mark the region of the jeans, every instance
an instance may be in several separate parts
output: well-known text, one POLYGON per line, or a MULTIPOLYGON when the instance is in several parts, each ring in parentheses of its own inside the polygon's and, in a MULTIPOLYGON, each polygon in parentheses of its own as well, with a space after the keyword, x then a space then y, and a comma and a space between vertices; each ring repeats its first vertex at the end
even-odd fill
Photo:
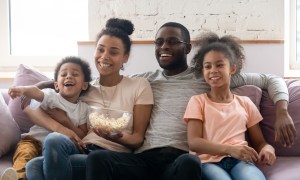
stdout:
POLYGON ((201 180, 201 163, 198 157, 187 153, 181 150, 176 149, 174 148, 168 147, 166 148, 158 148, 146 151, 138 154, 126 153, 115 152, 106 150, 97 150, 90 152, 86 161, 86 174, 87 180, 94 180, 98 179, 105 180, 117 180, 121 179, 142 180, 151 180, 155 179, 170 180, 180 180, 184 179, 193 180, 201 180))
POLYGON ((73 171, 72 168, 78 170, 75 175, 79 174, 83 174, 83 180, 85 175, 85 162, 87 155, 80 153, 76 146, 67 136, 55 132, 49 134, 46 138, 44 142, 43 151, 43 157, 35 158, 28 162, 26 166, 26 178, 29 180, 60 180, 58 179, 65 180, 71 180, 73 171))
POLYGON ((228 157, 224 158, 219 162, 215 163, 203 163, 202 166, 202 173, 203 179, 212 180, 220 179, 225 180, 229 180, 233 179, 240 180, 240 179, 245 180, 265 180, 265 178, 262 172, 251 162, 247 162, 239 160, 234 158, 228 157))

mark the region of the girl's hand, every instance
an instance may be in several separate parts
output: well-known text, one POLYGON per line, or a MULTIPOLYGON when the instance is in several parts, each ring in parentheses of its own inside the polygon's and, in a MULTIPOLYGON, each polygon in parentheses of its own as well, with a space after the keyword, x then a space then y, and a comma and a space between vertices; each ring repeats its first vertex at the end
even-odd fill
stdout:
POLYGON ((121 132, 117 133, 113 133, 105 131, 101 130, 103 129, 91 127, 89 128, 92 129, 94 133, 95 133, 99 136, 111 141, 115 141, 120 138, 123 137, 123 133, 121 132))
POLYGON ((261 150, 259 154, 259 163, 263 165, 273 165, 276 159, 275 151, 273 147, 270 145, 268 144, 264 146, 261 150))
POLYGON ((252 148, 246 145, 237 145, 233 146, 230 146, 229 152, 228 154, 232 157, 242 160, 246 162, 253 161, 251 162, 256 162, 258 159, 258 153, 252 148))

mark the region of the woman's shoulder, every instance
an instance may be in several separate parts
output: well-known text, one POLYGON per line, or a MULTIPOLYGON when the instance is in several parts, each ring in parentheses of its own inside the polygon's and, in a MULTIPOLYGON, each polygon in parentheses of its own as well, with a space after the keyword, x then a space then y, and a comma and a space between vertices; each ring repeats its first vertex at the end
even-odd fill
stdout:
POLYGON ((129 84, 149 84, 148 80, 146 78, 142 77, 132 77, 124 76, 123 79, 124 83, 129 84))

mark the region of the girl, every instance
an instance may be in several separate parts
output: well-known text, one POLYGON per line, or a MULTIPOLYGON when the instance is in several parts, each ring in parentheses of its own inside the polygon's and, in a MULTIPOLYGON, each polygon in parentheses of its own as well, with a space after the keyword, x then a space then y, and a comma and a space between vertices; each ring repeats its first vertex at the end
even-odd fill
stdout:
POLYGON ((200 43, 201 47, 192 62, 199 73, 202 70, 205 81, 210 85, 211 89, 208 93, 192 96, 187 106, 183 121, 187 122, 188 134, 188 142, 190 150, 198 155, 203 164, 202 169, 203 179, 265 179, 264 175, 253 163, 259 163, 267 165, 272 165, 276 159, 274 148, 265 141, 258 123, 263 119, 257 108, 248 97, 234 95, 230 89, 230 82, 231 76, 240 71, 243 65, 244 58, 242 46, 237 43, 237 39, 232 36, 225 36, 220 38, 215 34, 209 33, 200 38, 200 43), (249 137, 254 148, 250 147, 245 139, 245 132, 248 131, 249 137))

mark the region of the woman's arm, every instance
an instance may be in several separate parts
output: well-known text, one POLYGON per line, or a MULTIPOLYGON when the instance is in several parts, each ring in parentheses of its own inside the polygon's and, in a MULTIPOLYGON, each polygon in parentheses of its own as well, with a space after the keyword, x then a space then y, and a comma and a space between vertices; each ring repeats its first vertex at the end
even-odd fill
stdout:
POLYGON ((145 133, 149 123, 153 105, 136 105, 134 106, 133 115, 133 130, 132 134, 131 134, 124 132, 122 137, 120 138, 116 138, 115 141, 116 142, 121 144, 129 148, 134 149, 135 149, 141 146, 143 143, 145 135, 145 133))
POLYGON ((248 146, 244 145, 228 145, 210 142, 210 141, 203 139, 203 123, 201 120, 197 119, 188 119, 187 127, 188 141, 189 149, 194 152, 198 154, 208 154, 212 155, 229 156, 245 161, 255 161, 258 159, 258 155, 256 151, 252 148, 248 146))
POLYGON ((294 143, 296 136, 296 129, 292 119, 287 111, 289 96, 288 90, 285 82, 282 78, 274 75, 269 74, 247 73, 236 74, 233 78, 232 76, 231 87, 236 87, 241 86, 246 84, 249 85, 254 85, 262 89, 266 89, 271 98, 276 106, 276 118, 274 126, 275 132, 275 141, 280 142, 283 146, 287 147, 291 147, 294 143))
POLYGON ((44 128, 50 130, 48 131, 58 132, 67 136, 75 143, 78 144, 82 144, 81 141, 81 139, 71 130, 65 127, 64 126, 53 119, 46 113, 40 108, 38 108, 34 110, 27 106, 23 111, 29 117, 33 123, 44 128))
POLYGON ((87 132, 88 132, 87 125, 86 123, 81 125, 77 127, 75 126, 67 115, 66 112, 60 109, 56 108, 52 109, 47 110, 47 112, 53 120, 57 121, 58 122, 65 127, 75 132, 81 139, 86 136, 87 132))

